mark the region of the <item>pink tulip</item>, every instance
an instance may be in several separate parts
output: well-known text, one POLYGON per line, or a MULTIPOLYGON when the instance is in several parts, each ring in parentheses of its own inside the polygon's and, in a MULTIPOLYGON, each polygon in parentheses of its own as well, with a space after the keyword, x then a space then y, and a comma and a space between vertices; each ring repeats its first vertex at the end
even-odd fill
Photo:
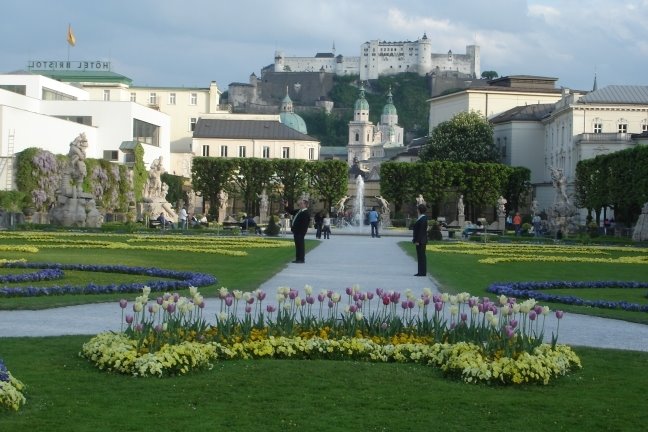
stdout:
POLYGON ((124 309, 126 308, 128 303, 126 299, 121 299, 119 302, 120 308, 124 309))
POLYGON ((125 320, 127 324, 131 325, 134 319, 133 315, 128 314, 125 316, 125 320))
POLYGON ((384 295, 382 298, 382 301, 385 306, 389 305, 390 303, 390 297, 388 295, 384 295))
POLYGON ((529 320, 534 321, 536 319, 537 315, 535 311, 533 310, 528 313, 529 320))

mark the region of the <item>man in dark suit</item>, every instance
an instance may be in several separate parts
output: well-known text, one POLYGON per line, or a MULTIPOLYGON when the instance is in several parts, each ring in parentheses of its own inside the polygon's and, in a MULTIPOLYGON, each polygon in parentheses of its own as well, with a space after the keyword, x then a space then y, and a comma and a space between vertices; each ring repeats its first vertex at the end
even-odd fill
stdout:
POLYGON ((418 271, 414 276, 427 276, 426 263, 426 253, 427 235, 428 223, 426 214, 427 208, 424 204, 419 204, 417 208, 419 216, 414 225, 413 230, 413 242, 416 246, 418 266, 418 271))
POLYGON ((305 241, 304 239, 310 223, 310 214, 308 210, 308 200, 302 199, 298 201, 299 208, 294 210, 290 210, 284 201, 286 211, 292 215, 291 230, 293 233, 296 252, 296 258, 292 263, 305 263, 305 241))

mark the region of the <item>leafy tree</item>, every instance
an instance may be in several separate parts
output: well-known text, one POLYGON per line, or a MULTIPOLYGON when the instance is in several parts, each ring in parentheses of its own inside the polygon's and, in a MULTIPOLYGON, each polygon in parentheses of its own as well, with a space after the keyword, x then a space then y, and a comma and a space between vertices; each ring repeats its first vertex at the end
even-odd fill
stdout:
POLYGON ((183 190, 183 186, 186 180, 184 177, 167 173, 163 173, 160 180, 168 185, 168 191, 166 196, 166 200, 170 203, 174 204, 182 200, 186 203, 186 195, 183 190))
POLYGON ((221 158, 207 157, 195 157, 192 161, 192 184, 195 191, 201 193, 205 201, 209 203, 209 214, 211 219, 215 219, 218 214, 218 210, 221 205, 220 195, 221 191, 229 191, 230 184, 235 168, 234 160, 221 158))
POLYGON ((281 193, 282 199, 286 200, 289 206, 293 206, 296 201, 308 187, 308 176, 306 168, 307 162, 303 160, 293 159, 278 159, 273 161, 274 171, 275 188, 281 193))
POLYGON ((133 178, 133 186, 135 197, 135 202, 140 202, 142 199, 144 188, 147 181, 148 173, 145 166, 143 161, 144 151, 143 146, 138 142, 135 146, 133 150, 134 155, 133 178))
POLYGON ((324 209, 330 209, 331 205, 345 195, 348 187, 348 167, 346 162, 339 160, 316 161, 307 165, 310 183, 312 190, 324 200, 324 209))
POLYGON ((508 181, 509 169, 506 165, 491 163, 476 163, 468 162, 460 165, 462 165, 463 174, 462 185, 462 191, 467 205, 469 205, 468 212, 469 219, 474 219, 476 209, 485 206, 493 207, 497 201, 498 197, 503 194, 508 181))
POLYGON ((486 79, 491 80, 498 77, 499 76, 497 72, 495 71, 490 70, 488 71, 483 71, 481 75, 482 78, 486 79))
MULTIPOLYGON (((439 210, 439 205, 445 200, 449 193, 454 192, 459 180, 463 177, 462 164, 460 164, 444 161, 435 161, 431 162, 416 164, 417 168, 414 175, 418 185, 418 192, 414 191, 414 195, 422 194, 426 201, 434 217, 438 216, 439 210)), ((410 203, 415 200, 415 195, 409 198, 410 203)))
POLYGON ((451 120, 441 123, 432 131, 432 135, 420 155, 422 161, 443 160, 458 162, 497 162, 497 154, 493 140, 493 129, 489 122, 477 112, 462 112, 454 116, 451 120))
POLYGON ((507 198, 507 203, 512 210, 519 210, 520 204, 529 194, 531 190, 531 185, 530 180, 531 172, 528 168, 522 167, 507 167, 508 175, 508 181, 507 179, 505 190, 503 194, 507 198))
POLYGON ((380 191, 382 196, 394 204, 396 214, 402 210, 402 206, 405 201, 409 201, 415 196, 414 194, 420 184, 417 180, 416 172, 418 168, 418 164, 402 162, 383 162, 380 167, 380 191))
POLYGON ((245 212, 249 214, 258 214, 258 210, 257 195, 261 193, 263 189, 270 185, 274 172, 274 166, 270 160, 258 158, 235 158, 236 171, 232 178, 234 185, 236 185, 236 189, 243 201, 245 212))

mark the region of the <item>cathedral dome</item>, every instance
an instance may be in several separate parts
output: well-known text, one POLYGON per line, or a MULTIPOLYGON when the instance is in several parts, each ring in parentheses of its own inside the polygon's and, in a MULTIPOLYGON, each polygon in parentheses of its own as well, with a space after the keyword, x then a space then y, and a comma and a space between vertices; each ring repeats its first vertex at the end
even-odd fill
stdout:
POLYGON ((382 115, 397 115, 397 111, 396 108, 393 103, 393 97, 391 91, 391 87, 388 94, 388 100, 386 105, 384 106, 382 115))
POLYGON ((307 128, 305 122, 299 115, 292 112, 280 112, 280 119, 281 123, 303 134, 307 134, 307 128))
POLYGON ((305 122, 299 115, 294 113, 292 101, 288 94, 288 88, 286 88, 286 95, 282 101, 280 111, 280 122, 293 129, 303 134, 307 134, 307 128, 305 122))
POLYGON ((364 111, 369 111, 369 105, 366 99, 365 98, 365 93, 364 86, 363 84, 360 88, 360 95, 358 99, 357 99, 355 103, 354 110, 357 111, 363 110, 364 111))

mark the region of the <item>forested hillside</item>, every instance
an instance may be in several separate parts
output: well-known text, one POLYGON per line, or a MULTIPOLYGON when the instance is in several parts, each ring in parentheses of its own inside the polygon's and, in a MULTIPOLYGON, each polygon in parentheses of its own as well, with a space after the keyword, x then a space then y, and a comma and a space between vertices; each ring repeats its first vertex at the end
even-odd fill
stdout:
MULTIPOLYGON (((380 120, 383 108, 387 102, 387 95, 391 86, 393 101, 398 113, 398 122, 405 130, 406 140, 426 135, 428 130, 428 105, 426 101, 429 97, 428 79, 412 73, 404 73, 398 75, 380 78, 365 83, 365 95, 370 107, 370 121, 377 124, 380 120)), ((334 103, 334 109, 330 115, 323 112, 299 112, 307 124, 308 134, 320 140, 323 146, 345 146, 348 142, 348 124, 353 116, 353 107, 359 95, 357 77, 336 77, 334 87, 328 96, 334 103)))

